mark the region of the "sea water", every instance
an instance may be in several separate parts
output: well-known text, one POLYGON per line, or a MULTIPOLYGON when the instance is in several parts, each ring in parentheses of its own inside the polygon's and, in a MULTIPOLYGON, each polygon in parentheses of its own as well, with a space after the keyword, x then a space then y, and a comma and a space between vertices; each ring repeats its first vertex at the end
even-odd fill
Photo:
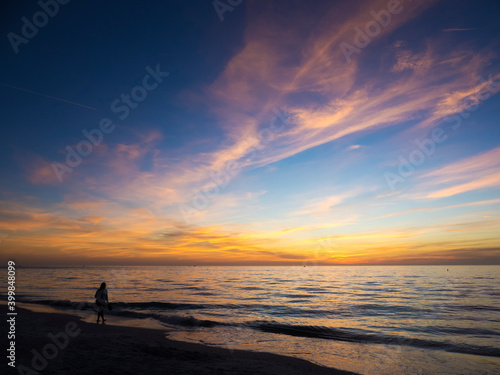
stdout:
POLYGON ((110 300, 114 307, 107 321, 113 322, 113 316, 154 319, 163 325, 170 338, 226 348, 264 351, 302 358, 319 364, 366 374, 500 374, 500 266, 320 266, 314 267, 292 266, 253 266, 243 267, 221 266, 125 267, 18 268, 16 289, 18 301, 34 302, 71 309, 87 316, 89 321, 94 319, 94 294, 101 282, 106 281, 110 300))

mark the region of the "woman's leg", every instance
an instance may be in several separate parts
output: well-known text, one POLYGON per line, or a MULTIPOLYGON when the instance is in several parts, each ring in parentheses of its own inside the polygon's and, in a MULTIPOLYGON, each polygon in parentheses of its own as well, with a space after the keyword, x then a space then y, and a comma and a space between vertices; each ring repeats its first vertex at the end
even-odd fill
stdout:
POLYGON ((103 305, 99 303, 97 303, 98 307, 97 322, 98 325, 99 321, 101 315, 104 323, 103 310, 103 305))

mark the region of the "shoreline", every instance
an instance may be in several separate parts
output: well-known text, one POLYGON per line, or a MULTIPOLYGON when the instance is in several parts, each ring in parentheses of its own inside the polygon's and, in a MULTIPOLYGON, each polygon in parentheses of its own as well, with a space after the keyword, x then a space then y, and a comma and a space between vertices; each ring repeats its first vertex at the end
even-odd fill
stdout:
MULTIPOLYGON (((166 338, 167 329, 118 325, 105 325, 86 322, 78 315, 68 313, 32 311, 27 308, 17 307, 15 342, 16 369, 5 364, 11 374, 18 373, 22 368, 26 373, 61 374, 161 374, 167 373, 180 374, 284 374, 355 375, 355 373, 317 365, 302 359, 269 353, 227 349, 180 341, 176 341, 166 338)), ((2 319, 3 332, 8 332, 8 322, 2 319)), ((116 318, 108 315, 109 320, 116 318)))

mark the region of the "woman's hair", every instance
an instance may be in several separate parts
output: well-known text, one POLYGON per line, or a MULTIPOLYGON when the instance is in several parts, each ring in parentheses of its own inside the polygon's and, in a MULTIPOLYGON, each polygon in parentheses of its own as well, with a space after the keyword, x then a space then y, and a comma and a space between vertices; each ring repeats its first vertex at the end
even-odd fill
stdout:
POLYGON ((105 289, 106 288, 106 284, 104 281, 100 286, 99 290, 100 289, 105 289))

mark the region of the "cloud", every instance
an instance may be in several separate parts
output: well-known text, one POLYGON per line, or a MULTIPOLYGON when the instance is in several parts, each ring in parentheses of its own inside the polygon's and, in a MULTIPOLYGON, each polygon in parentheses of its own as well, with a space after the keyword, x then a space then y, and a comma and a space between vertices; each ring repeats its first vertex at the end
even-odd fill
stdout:
POLYGON ((463 31, 468 31, 481 29, 478 27, 474 27, 476 28, 453 28, 443 29, 442 31, 446 32, 463 31))
POLYGON ((332 215, 333 210, 335 206, 338 206, 345 202, 348 199, 360 195, 363 190, 360 187, 338 194, 320 198, 315 199, 308 203, 303 208, 292 213, 292 215, 301 216, 301 215, 318 216, 332 215))
POLYGON ((22 158, 21 164, 25 172, 26 179, 32 184, 37 185, 52 185, 59 184, 59 181, 52 167, 52 163, 38 155, 31 153, 26 153, 22 158))
MULTIPOLYGON (((462 100, 485 89, 485 85, 476 79, 480 72, 491 61, 491 56, 484 54, 475 54, 465 48, 444 53, 439 40, 429 42, 423 52, 415 52, 407 47, 405 41, 399 41, 393 52, 396 62, 387 67, 393 74, 387 73, 365 78, 361 84, 355 79, 361 72, 356 64, 340 63, 343 57, 337 45, 349 35, 349 28, 362 23, 366 16, 360 12, 356 18, 333 25, 334 15, 326 13, 322 21, 300 36, 293 35, 293 48, 279 38, 270 38, 280 33, 280 19, 274 19, 275 14, 267 9, 258 13, 258 19, 251 23, 246 35, 244 48, 230 60, 226 69, 208 90, 221 124, 230 128, 228 137, 233 143, 205 155, 207 160, 212 160, 209 168, 218 169, 227 162, 233 160, 243 161, 250 145, 249 139, 255 139, 260 124, 271 115, 271 108, 286 105, 292 115, 291 124, 249 162, 245 161, 243 165, 257 167, 267 165, 290 157, 320 145, 347 137, 351 138, 410 121, 417 121, 413 132, 424 129, 435 124, 446 116, 457 113, 462 100), (258 60, 257 68, 249 69, 251 61, 258 60), (252 28, 254 23, 259 26, 259 31, 252 28), (268 18, 274 21, 265 23, 268 18), (328 18, 330 27, 326 26, 328 18)), ((403 22, 416 15, 401 15, 399 21, 403 22)), ((363 50, 360 59, 369 56, 369 50, 363 50)), ((390 32, 397 24, 391 25, 385 32, 390 32)))
MULTIPOLYGON (((378 1, 367 7, 343 6, 343 12, 324 3, 323 18, 318 21, 316 15, 319 9, 304 8, 300 2, 282 3, 290 11, 285 18, 277 4, 248 5, 249 20, 242 47, 228 62, 225 69, 205 91, 207 103, 217 117, 218 123, 224 132, 225 138, 209 150, 173 160, 158 145, 162 135, 154 132, 133 143, 104 147, 96 159, 90 158, 87 164, 77 168, 71 175, 75 185, 87 187, 91 191, 109 198, 147 207, 157 211, 190 201, 194 192, 211 183, 211 175, 223 171, 228 162, 238 162, 241 167, 250 168, 265 166, 326 143, 348 137, 352 138, 418 118, 417 113, 427 112, 434 121, 447 110, 449 114, 458 97, 446 97, 451 93, 466 89, 470 91, 471 75, 487 63, 487 59, 481 56, 446 63, 438 45, 429 45, 423 53, 412 52, 401 39, 393 52, 397 63, 386 67, 398 66, 396 74, 388 73, 358 82, 357 77, 361 72, 357 63, 347 64, 339 45, 352 37, 356 26, 362 26, 372 19, 369 9, 381 9, 387 6, 387 1, 378 1), (292 115, 283 131, 275 134, 272 140, 264 144, 258 137, 258 131, 267 128, 275 115, 273 109, 286 107, 292 115), (106 159, 105 169, 97 165, 106 159), (429 69, 429 61, 438 62, 429 69)), ((432 5, 434 1, 425 1, 418 4, 409 3, 375 39, 382 38, 432 5)), ((42 181, 48 170, 42 168, 38 174, 32 173, 32 181, 42 181)), ((371 58, 368 47, 360 53, 359 58, 371 58)))
POLYGON ((188 225, 178 221, 161 217, 144 208, 129 207, 109 202, 90 202, 68 200, 57 209, 40 207, 20 202, 0 202, 0 228, 9 235, 3 249, 3 256, 16 254, 16 259, 29 264, 32 254, 46 254, 45 262, 58 264, 58 258, 63 258, 66 263, 73 261, 101 264, 113 259, 117 262, 148 262, 156 258, 161 264, 199 262, 220 262, 262 260, 262 252, 268 252, 266 259, 271 262, 277 259, 298 259, 302 257, 288 249, 282 249, 275 238, 269 238, 264 234, 228 231, 220 225, 206 226, 188 225), (233 249, 244 249, 244 252, 233 252, 233 249))
POLYGON ((500 199, 495 199, 491 200, 479 201, 463 203, 452 205, 425 207, 416 208, 399 211, 388 213, 381 216, 375 217, 370 220, 376 220, 394 216, 401 215, 412 214, 417 212, 434 211, 457 208, 465 207, 478 206, 488 206, 495 205, 500 203, 500 199))
MULTIPOLYGON (((366 8, 346 10, 354 17, 340 17, 338 10, 326 10, 320 23, 301 13, 293 18, 294 23, 300 22, 302 27, 288 27, 292 19, 282 17, 275 6, 264 6, 260 3, 258 11, 249 5, 250 24, 245 34, 245 47, 230 60, 225 70, 209 89, 209 97, 213 99, 212 106, 224 127, 229 128, 230 138, 234 140, 232 147, 226 147, 213 153, 211 166, 220 166, 229 160, 239 159, 248 152, 248 145, 245 141, 250 137, 255 137, 258 126, 273 108, 287 105, 294 116, 293 127, 277 137, 276 141, 252 164, 263 165, 286 158, 308 149, 336 139, 382 125, 387 127, 397 121, 408 118, 407 110, 381 111, 382 101, 372 98, 366 90, 355 87, 357 64, 346 64, 339 44, 352 37, 354 28, 371 20, 372 15, 366 8), (317 106, 318 99, 324 102, 325 106, 317 106), (300 103, 295 101, 293 97, 301 97, 300 103), (372 118, 375 113, 379 114, 376 118, 372 118)), ((383 30, 382 37, 433 3, 428 1, 417 6, 411 4, 383 30)), ((375 9, 386 7, 386 2, 380 1, 369 5, 375 9)), ((398 97, 394 89, 386 100, 398 97)), ((297 6, 296 2, 287 4, 287 8, 297 6)))
POLYGON ((364 146, 358 145, 352 145, 348 147, 347 146, 346 150, 351 151, 351 150, 355 150, 360 148, 364 146))
POLYGON ((500 184, 500 147, 463 159, 430 172, 423 175, 422 178, 425 181, 422 187, 428 191, 425 196, 427 198, 442 198, 480 189, 497 188, 500 184))
POLYGON ((408 50, 398 50, 396 58, 397 58, 397 62, 395 64, 392 68, 392 71, 397 72, 401 72, 407 70, 412 70, 419 73, 425 73, 430 68, 433 63, 432 59, 429 52, 425 53, 418 54, 414 54, 408 50))

